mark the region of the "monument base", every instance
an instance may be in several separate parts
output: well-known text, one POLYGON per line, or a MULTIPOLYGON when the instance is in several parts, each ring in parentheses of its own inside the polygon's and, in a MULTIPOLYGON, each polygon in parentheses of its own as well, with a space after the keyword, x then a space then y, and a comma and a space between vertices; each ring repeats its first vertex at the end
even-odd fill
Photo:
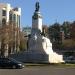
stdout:
POLYGON ((21 53, 11 55, 9 56, 21 62, 28 63, 49 63, 49 55, 44 53, 39 53, 31 52, 27 51, 26 53, 26 51, 21 53))
POLYGON ((39 60, 41 60, 43 62, 45 61, 45 62, 49 62, 49 63, 61 63, 65 61, 63 60, 63 55, 61 55, 53 51, 53 49, 52 49, 52 43, 50 42, 50 39, 44 36, 43 36, 38 33, 37 33, 37 31, 35 30, 36 34, 32 34, 30 39, 29 39, 29 49, 28 50, 30 54, 30 55, 27 55, 27 56, 30 56, 30 59, 33 59, 31 61, 33 61, 35 59, 37 62, 39 62, 39 60), (46 59, 45 58, 46 57, 46 59), (40 59, 38 60, 38 59, 40 59), (45 60, 43 61, 43 60, 45 60), (31 55, 31 56, 30 55, 31 55))
POLYGON ((38 53, 26 52, 24 56, 25 56, 25 58, 24 62, 31 63, 49 63, 49 55, 48 54, 38 53))

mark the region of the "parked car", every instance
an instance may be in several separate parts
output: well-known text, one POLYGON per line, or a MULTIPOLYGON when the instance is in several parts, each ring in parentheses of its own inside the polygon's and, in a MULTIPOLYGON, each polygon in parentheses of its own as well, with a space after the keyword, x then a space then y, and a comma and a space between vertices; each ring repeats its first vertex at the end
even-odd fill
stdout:
POLYGON ((24 67, 24 66, 21 62, 14 60, 16 59, 10 58, 0 58, 0 67, 3 68, 14 68, 12 69, 20 68, 20 69, 24 67))
POLYGON ((75 58, 72 56, 68 57, 67 57, 65 61, 65 63, 75 63, 75 58))

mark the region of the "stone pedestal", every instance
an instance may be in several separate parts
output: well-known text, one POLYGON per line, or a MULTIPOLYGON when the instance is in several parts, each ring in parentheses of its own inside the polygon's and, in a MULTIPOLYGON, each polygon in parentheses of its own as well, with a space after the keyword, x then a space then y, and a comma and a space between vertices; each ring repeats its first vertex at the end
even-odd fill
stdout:
POLYGON ((31 35, 30 39, 29 40, 29 47, 28 52, 29 50, 28 54, 29 53, 28 57, 30 60, 29 61, 33 62, 31 61, 40 62, 46 63, 44 62, 49 63, 58 63, 65 62, 63 60, 63 56, 58 54, 55 52, 53 52, 52 45, 52 44, 48 38, 43 36, 37 31, 35 29, 35 33, 31 35))
POLYGON ((49 63, 48 58, 49 60, 49 55, 48 54, 38 53, 29 52, 25 52, 25 56, 24 54, 25 58, 24 62, 31 63, 49 63))

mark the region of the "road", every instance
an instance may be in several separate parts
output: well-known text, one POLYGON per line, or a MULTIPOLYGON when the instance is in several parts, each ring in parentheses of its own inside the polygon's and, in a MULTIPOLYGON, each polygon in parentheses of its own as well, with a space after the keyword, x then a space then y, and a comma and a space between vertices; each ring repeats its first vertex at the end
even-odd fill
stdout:
POLYGON ((28 66, 30 67, 26 67, 22 69, 0 69, 0 75, 75 75, 75 68, 65 68, 61 67, 47 66, 40 66, 42 67, 38 66, 28 66))

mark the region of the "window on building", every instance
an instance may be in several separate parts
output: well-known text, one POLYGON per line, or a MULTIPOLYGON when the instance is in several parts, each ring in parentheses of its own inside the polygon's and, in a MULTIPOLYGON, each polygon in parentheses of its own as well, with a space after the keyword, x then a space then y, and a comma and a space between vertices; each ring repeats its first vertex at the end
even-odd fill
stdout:
POLYGON ((19 16, 17 14, 17 25, 19 25, 19 16))
POLYGON ((9 17, 10 21, 12 21, 12 14, 10 14, 9 17))
POLYGON ((21 16, 17 15, 17 25, 20 26, 20 17, 21 16))
POLYGON ((14 13, 13 17, 13 21, 16 22, 16 15, 14 13))
POLYGON ((2 16, 6 16, 6 10, 2 10, 2 16))
POLYGON ((4 17, 2 20, 2 25, 6 25, 6 19, 4 17))
POLYGON ((20 15, 19 17, 19 27, 20 25, 20 15))

